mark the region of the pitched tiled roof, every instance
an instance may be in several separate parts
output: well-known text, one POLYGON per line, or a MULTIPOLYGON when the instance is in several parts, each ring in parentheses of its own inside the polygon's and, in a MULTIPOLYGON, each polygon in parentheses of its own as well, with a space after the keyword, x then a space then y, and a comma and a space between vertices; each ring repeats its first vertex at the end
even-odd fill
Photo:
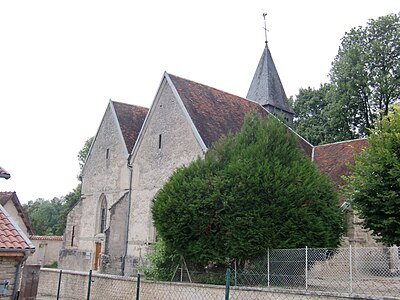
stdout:
POLYGON ((131 152, 138 136, 146 116, 148 112, 148 108, 112 101, 119 123, 121 130, 128 152, 129 153, 131 152))
POLYGON ((61 241, 63 240, 63 236, 43 236, 33 235, 29 238, 32 240, 48 240, 61 241))
POLYGON ((314 160, 316 165, 320 171, 330 179, 331 179, 337 188, 345 183, 341 177, 344 175, 349 175, 349 168, 347 167, 347 163, 354 163, 354 154, 360 152, 364 148, 368 146, 368 139, 356 139, 358 140, 353 140, 317 146, 315 147, 314 154, 314 160))
POLYGON ((9 251, 28 250, 33 251, 34 247, 33 245, 21 230, 12 219, 3 207, 4 206, 0 205, 0 249, 9 250, 9 251))
POLYGON ((5 206, 7 202, 12 201, 15 207, 22 219, 27 229, 28 233, 30 235, 34 233, 34 231, 32 225, 31 225, 28 217, 25 213, 23 208, 16 194, 16 192, 0 192, 0 204, 4 206, 5 206))
MULTIPOLYGON (((208 148, 222 136, 231 133, 236 133, 241 129, 246 113, 253 111, 265 116, 270 115, 260 104, 222 91, 208 86, 168 74, 194 124, 205 144, 208 148)), ((301 149, 311 158, 312 146, 300 138, 298 140, 301 149)))
POLYGON ((268 113, 260 106, 256 103, 228 93, 191 81, 169 74, 169 75, 193 122, 207 147, 210 147, 212 143, 219 139, 223 135, 238 132, 242 126, 245 114, 253 110, 265 115, 268 113))
POLYGON ((13 193, 16 193, 14 192, 0 192, 0 204, 4 206, 9 200, 12 200, 13 193))
POLYGON ((10 177, 10 173, 8 173, 5 169, 0 166, 0 178, 2 178, 9 179, 10 177))

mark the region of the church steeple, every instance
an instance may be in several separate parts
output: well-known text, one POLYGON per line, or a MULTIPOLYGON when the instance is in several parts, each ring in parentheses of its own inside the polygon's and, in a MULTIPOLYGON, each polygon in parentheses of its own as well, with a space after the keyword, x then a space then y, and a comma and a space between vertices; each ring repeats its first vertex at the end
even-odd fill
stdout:
MULTIPOLYGON (((277 71, 274 63, 266 39, 265 43, 265 47, 257 68, 255 73, 246 98, 257 102, 273 114, 283 114, 285 118, 290 122, 292 122, 294 113, 289 103, 277 71)), ((265 14, 263 14, 265 20, 265 14)))

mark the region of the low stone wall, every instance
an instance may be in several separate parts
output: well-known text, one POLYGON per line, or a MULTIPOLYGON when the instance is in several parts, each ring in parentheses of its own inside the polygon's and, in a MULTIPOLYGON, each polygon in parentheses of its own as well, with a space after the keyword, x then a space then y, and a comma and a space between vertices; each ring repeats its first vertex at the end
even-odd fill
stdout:
POLYGON ((36 250, 33 255, 28 258, 27 263, 30 264, 38 264, 42 266, 42 267, 48 265, 58 262, 59 252, 63 243, 62 236, 31 236, 30 239, 34 245, 36 250))
MULTIPOLYGON (((140 285, 140 300, 155 300, 159 299, 166 300, 186 299, 207 300, 220 300, 225 298, 225 287, 223 286, 188 283, 155 282, 153 281, 141 280, 140 285)), ((366 299, 355 295, 334 293, 310 292, 247 287, 231 287, 230 292, 230 299, 249 299, 253 300, 270 299, 284 300, 293 299, 300 300, 305 299, 309 300, 316 299, 320 300, 345 299, 366 299)), ((93 273, 90 291, 90 300, 103 299, 136 299, 137 287, 137 279, 132 277, 126 277, 93 273)), ((60 299, 86 299, 88 292, 89 275, 87 272, 67 271, 62 271, 61 277, 60 294, 60 299)), ((41 268, 38 295, 37 299, 55 299, 57 294, 58 284, 60 276, 60 270, 41 268)), ((367 299, 383 299, 380 297, 370 297, 367 299)), ((400 299, 400 298, 384 298, 387 299, 400 299)))
POLYGON ((91 268, 92 254, 90 251, 82 251, 78 249, 65 249, 65 248, 60 250, 59 255, 58 263, 58 267, 62 269, 69 267, 74 270, 83 271, 90 270, 91 268))
POLYGON ((0 283, 1 281, 2 285, 0 288, 0 298, 2 299, 6 299, 4 298, 10 299, 14 289, 17 266, 19 264, 23 257, 19 256, 0 256, 0 283), (6 289, 4 289, 4 283, 7 282, 8 284, 6 289))

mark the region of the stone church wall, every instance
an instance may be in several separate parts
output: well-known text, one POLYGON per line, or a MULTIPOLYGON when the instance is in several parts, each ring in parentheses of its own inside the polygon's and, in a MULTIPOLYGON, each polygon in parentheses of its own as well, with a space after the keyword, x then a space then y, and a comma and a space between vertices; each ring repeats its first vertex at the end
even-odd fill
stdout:
POLYGON ((65 240, 63 249, 60 255, 60 263, 63 268, 77 270, 88 270, 88 266, 93 268, 94 264, 96 243, 100 243, 102 248, 101 252, 104 252, 104 242, 105 234, 100 232, 101 214, 101 202, 104 197, 106 199, 107 207, 106 228, 108 227, 110 219, 108 209, 126 194, 129 188, 129 171, 127 167, 127 155, 124 144, 114 112, 109 104, 103 119, 83 171, 82 178, 82 189, 80 202, 73 209, 69 215, 64 240, 65 240), (72 234, 74 230, 74 242, 71 246, 72 234), (74 256, 78 261, 73 263, 74 256), (66 256, 72 256, 70 259, 66 256))
POLYGON ((83 271, 87 271, 91 266, 91 257, 89 249, 78 249, 78 245, 80 244, 80 232, 82 228, 81 224, 84 201, 82 198, 74 207, 70 212, 67 217, 67 225, 65 230, 62 249, 60 251, 58 263, 58 266, 63 269, 69 269, 83 271))
POLYGON ((104 273, 118 275, 123 275, 123 264, 125 252, 126 242, 126 233, 128 206, 128 192, 126 195, 113 205, 110 209, 110 225, 106 232, 106 240, 105 249, 104 253, 101 258, 101 272, 104 273))
POLYGON ((128 249, 128 253, 130 256, 126 262, 127 270, 126 274, 135 274, 135 264, 146 259, 146 255, 150 246, 155 240, 155 235, 153 223, 150 211, 152 200, 157 192, 177 167, 188 164, 197 157, 204 154, 193 133, 180 105, 174 95, 169 85, 164 80, 163 85, 160 89, 159 97, 154 104, 153 110, 150 114, 149 122, 146 128, 141 142, 133 162, 133 180, 132 203, 128 249))
POLYGON ((382 247, 383 245, 377 241, 373 236, 371 231, 369 231, 361 226, 360 223, 362 221, 352 209, 347 211, 347 231, 344 237, 343 237, 341 246, 346 248, 350 246, 357 247, 382 247))

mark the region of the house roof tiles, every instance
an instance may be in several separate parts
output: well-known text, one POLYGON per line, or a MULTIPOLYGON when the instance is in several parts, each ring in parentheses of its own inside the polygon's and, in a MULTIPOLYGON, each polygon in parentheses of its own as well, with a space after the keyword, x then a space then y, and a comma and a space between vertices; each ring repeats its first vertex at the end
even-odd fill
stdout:
POLYGON ((18 226, 12 219, 6 211, 2 205, 0 205, 0 249, 9 250, 9 251, 28 250, 33 251, 34 247, 33 245, 18 226))

